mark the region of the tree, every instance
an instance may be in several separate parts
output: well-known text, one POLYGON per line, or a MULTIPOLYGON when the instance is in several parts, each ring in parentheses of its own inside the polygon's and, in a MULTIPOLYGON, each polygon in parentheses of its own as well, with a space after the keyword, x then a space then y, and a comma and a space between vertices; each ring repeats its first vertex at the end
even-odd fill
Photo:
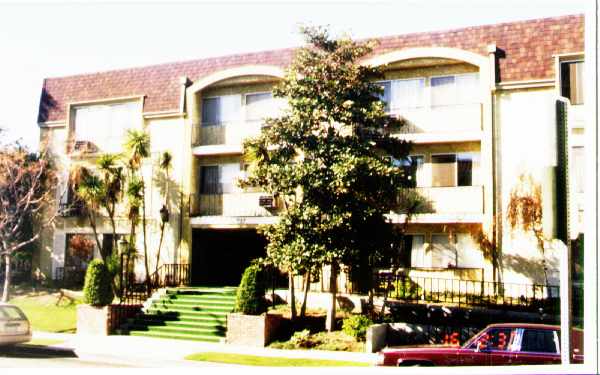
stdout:
POLYGON ((161 223, 160 228, 160 237, 156 257, 155 270, 155 274, 158 274, 160 259, 161 250, 163 242, 165 229, 167 223, 168 223, 170 214, 169 209, 169 185, 170 171, 172 160, 172 155, 167 150, 161 156, 159 167, 163 171, 164 175, 164 202, 160 210, 161 223))
POLYGON ((1 147, 0 152, 0 256, 5 262, 5 276, 2 302, 8 301, 11 276, 11 260, 20 251, 40 237, 42 230, 53 223, 59 212, 48 215, 48 210, 53 204, 53 188, 56 184, 57 178, 49 160, 45 154, 32 154, 18 144, 1 147))
MULTIPOLYGON (((93 232, 95 241, 103 262, 108 266, 109 264, 109 249, 104 248, 105 242, 101 242, 98 231, 98 218, 102 216, 106 212, 111 226, 112 234, 112 241, 109 248, 114 252, 117 248, 116 223, 115 219, 116 215, 116 210, 122 196, 122 188, 123 182, 122 167, 119 163, 120 157, 118 154, 102 154, 96 162, 99 174, 83 166, 77 166, 71 173, 70 185, 76 186, 76 193, 79 200, 85 204, 88 220, 93 232)), ((115 277, 112 281, 113 294, 119 295, 119 291, 117 287, 115 277)), ((114 264, 111 264, 111 271, 119 271, 112 269, 114 264)))
MULTIPOLYGON (((291 275, 301 272, 309 272, 316 267, 326 265, 330 267, 331 306, 328 313, 327 330, 334 330, 338 272, 340 264, 352 264, 359 259, 375 259, 389 252, 398 241, 397 234, 386 215, 392 211, 405 212, 414 202, 401 202, 398 198, 410 178, 394 160, 407 160, 411 144, 391 136, 403 123, 400 119, 387 115, 380 99, 383 90, 376 82, 384 77, 381 68, 360 65, 358 61, 372 51, 373 43, 357 43, 348 39, 332 40, 326 30, 319 28, 306 28, 302 31, 310 45, 299 50, 284 79, 274 90, 274 96, 288 99, 289 107, 280 117, 267 119, 266 126, 258 137, 244 142, 245 155, 250 164, 248 175, 240 186, 258 186, 284 203, 279 222, 261 229, 268 240, 267 257, 291 275)), ((292 294, 291 301, 294 310, 294 299, 292 294)))
MULTIPOLYGON (((150 139, 149 134, 141 130, 128 130, 126 137, 125 148, 129 157, 128 162, 130 173, 128 196, 134 201, 130 211, 130 217, 132 221, 132 239, 135 240, 135 221, 139 220, 139 209, 141 208, 141 214, 143 241, 143 248, 146 286, 148 295, 151 291, 147 244, 147 235, 146 214, 145 183, 142 168, 142 161, 150 156, 150 139)), ((132 246, 136 242, 129 242, 132 246)))

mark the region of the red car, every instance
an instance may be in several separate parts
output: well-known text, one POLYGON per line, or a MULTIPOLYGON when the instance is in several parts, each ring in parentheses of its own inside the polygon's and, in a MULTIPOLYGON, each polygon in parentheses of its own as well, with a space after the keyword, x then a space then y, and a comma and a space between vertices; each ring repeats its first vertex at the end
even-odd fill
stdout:
MULTIPOLYGON (((520 324, 493 324, 488 326, 469 340, 462 346, 431 346, 409 347, 386 348, 379 352, 377 365, 384 366, 457 366, 514 365, 560 364, 560 326, 537 324, 520 324)), ((583 363, 582 330, 574 330, 573 337, 573 358, 572 363, 583 363)))

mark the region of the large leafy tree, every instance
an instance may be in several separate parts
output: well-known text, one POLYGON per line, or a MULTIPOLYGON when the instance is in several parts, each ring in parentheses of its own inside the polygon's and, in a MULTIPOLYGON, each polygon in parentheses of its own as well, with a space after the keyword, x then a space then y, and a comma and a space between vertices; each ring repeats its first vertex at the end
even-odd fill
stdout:
MULTIPOLYGON (((289 106, 280 117, 267 119, 266 126, 259 136, 245 142, 245 155, 250 164, 248 175, 242 186, 259 186, 282 202, 283 208, 278 223, 262 229, 268 241, 267 258, 291 275, 312 270, 323 265, 330 266, 330 289, 332 296, 327 323, 328 330, 334 330, 337 286, 337 278, 341 264, 351 265, 366 259, 371 265, 377 257, 390 256, 399 242, 396 230, 386 217, 391 211, 406 212, 420 204, 418 195, 402 194, 409 178, 397 161, 407 160, 411 144, 392 136, 402 125, 402 120, 385 114, 384 105, 380 100, 382 89, 376 82, 384 77, 381 68, 360 65, 359 60, 372 52, 373 43, 359 43, 346 39, 333 40, 323 28, 304 28, 303 32, 309 45, 299 50, 284 79, 274 90, 274 96, 288 99, 289 106), (399 200, 400 195, 412 198, 399 200)), ((292 314, 296 303, 292 297, 292 314)))
POLYGON ((56 175, 48 158, 44 155, 32 154, 19 144, 3 146, 0 150, 0 257, 4 262, 4 287, 2 295, 2 302, 8 301, 11 276, 11 259, 39 238, 43 229, 52 223, 58 213, 48 214, 53 203, 53 188, 56 184, 56 175))

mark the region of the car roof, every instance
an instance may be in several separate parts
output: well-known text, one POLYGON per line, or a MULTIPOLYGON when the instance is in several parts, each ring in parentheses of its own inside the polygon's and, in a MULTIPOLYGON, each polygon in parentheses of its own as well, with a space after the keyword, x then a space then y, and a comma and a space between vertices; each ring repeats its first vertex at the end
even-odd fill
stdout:
POLYGON ((545 324, 531 323, 494 323, 496 324, 491 324, 486 327, 489 328, 522 328, 541 329, 545 329, 560 330, 560 326, 554 325, 545 324))

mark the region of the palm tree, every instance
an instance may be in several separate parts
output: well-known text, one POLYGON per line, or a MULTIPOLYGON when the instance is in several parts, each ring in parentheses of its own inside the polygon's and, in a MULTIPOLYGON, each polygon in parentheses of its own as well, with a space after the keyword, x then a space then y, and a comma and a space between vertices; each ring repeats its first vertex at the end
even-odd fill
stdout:
POLYGON ((102 203, 105 198, 106 190, 102 180, 93 174, 92 174, 84 167, 77 167, 72 174, 72 181, 77 187, 76 194, 86 206, 86 211, 90 225, 93 231, 96 243, 103 261, 106 263, 106 257, 99 239, 97 229, 97 216, 102 203))
POLYGON ((143 173, 141 172, 142 160, 150 156, 150 135, 142 130, 128 130, 126 137, 125 148, 129 157, 129 166, 131 175, 130 179, 133 181, 136 177, 141 185, 138 191, 138 196, 140 200, 142 212, 142 225, 143 237, 144 259, 146 278, 147 293, 149 294, 151 290, 148 260, 146 222, 145 188, 143 173))
POLYGON ((112 247, 113 251, 117 249, 116 222, 115 221, 116 208, 122 195, 122 190, 123 180, 122 169, 119 165, 120 155, 116 154, 102 154, 97 162, 98 167, 102 174, 102 178, 105 189, 105 195, 103 205, 108 214, 112 229, 112 247))
POLYGON ((160 260, 160 256, 164 235, 165 227, 169 220, 169 210, 168 206, 169 194, 169 171, 171 167, 172 156, 167 150, 161 155, 161 159, 159 165, 160 169, 164 172, 164 201, 163 205, 160 210, 161 224, 160 231, 160 238, 157 253, 155 267, 155 274, 157 274, 160 260))

